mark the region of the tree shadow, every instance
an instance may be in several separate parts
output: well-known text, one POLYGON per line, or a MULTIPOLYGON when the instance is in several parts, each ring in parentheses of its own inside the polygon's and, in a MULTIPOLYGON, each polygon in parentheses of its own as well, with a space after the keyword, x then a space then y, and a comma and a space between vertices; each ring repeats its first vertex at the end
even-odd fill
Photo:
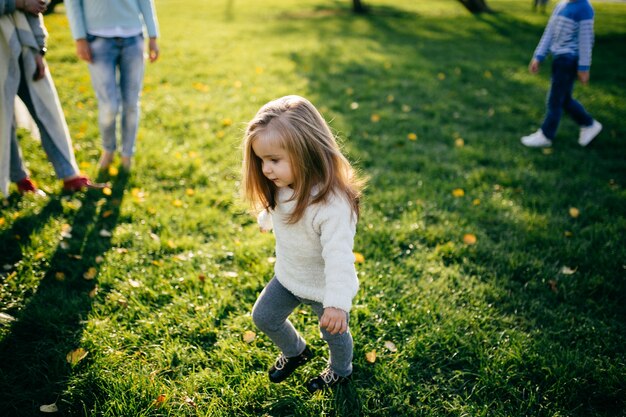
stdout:
MULTIPOLYGON (((0 344, 0 407, 7 416, 27 416, 38 415, 40 405, 55 403, 67 387, 67 381, 73 371, 73 367, 82 367, 89 362, 89 356, 78 364, 69 364, 66 355, 81 346, 82 331, 92 306, 92 300, 97 294, 97 277, 101 256, 111 248, 111 232, 117 223, 124 192, 128 180, 128 176, 119 176, 112 185, 111 195, 104 199, 101 190, 90 190, 73 201, 80 206, 71 220, 71 238, 63 240, 69 247, 59 245, 50 260, 49 265, 35 293, 28 299, 24 308, 14 314, 16 319, 12 324, 9 333, 0 344)), ((43 225, 50 216, 61 211, 58 200, 51 200, 38 217, 17 225, 21 232, 32 233, 43 225)), ((10 255, 14 258, 20 254, 16 252, 10 255)))

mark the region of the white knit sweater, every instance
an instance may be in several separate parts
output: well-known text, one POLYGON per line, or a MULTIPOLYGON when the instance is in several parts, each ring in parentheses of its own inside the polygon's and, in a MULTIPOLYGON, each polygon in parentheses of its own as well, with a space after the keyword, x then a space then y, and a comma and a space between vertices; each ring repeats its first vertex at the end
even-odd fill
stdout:
POLYGON ((276 255, 275 274, 280 283, 296 296, 322 303, 324 307, 334 307, 349 312, 359 286, 354 264, 353 244, 356 228, 356 217, 346 199, 336 195, 331 195, 326 202, 310 205, 306 210, 302 218, 295 224, 288 224, 287 219, 295 207, 296 201, 288 201, 293 195, 293 190, 286 187, 279 189, 276 207, 269 218, 267 211, 259 215, 258 222, 262 229, 271 229, 273 224, 276 241, 276 255))

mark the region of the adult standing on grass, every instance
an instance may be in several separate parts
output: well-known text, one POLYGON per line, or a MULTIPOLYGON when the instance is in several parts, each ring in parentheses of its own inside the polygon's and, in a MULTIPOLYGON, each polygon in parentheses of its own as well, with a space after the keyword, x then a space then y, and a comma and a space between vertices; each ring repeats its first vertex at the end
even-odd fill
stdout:
POLYGON ((14 106, 16 95, 22 100, 39 129, 42 145, 59 178, 64 182, 63 189, 72 192, 85 188, 99 188, 103 185, 93 183, 79 172, 75 159, 70 136, 54 83, 48 70, 45 59, 47 34, 41 14, 46 8, 46 0, 0 0, 0 191, 7 196, 10 181, 16 182, 19 193, 29 193, 44 194, 30 178, 24 164, 16 133, 14 106))
POLYGON ((546 116, 540 129, 530 135, 522 137, 521 143, 529 147, 549 147, 555 137, 563 109, 580 125, 580 132, 578 141, 581 146, 586 146, 602 131, 602 125, 591 117, 581 104, 572 97, 574 83, 577 77, 584 85, 588 83, 594 37, 594 11, 588 0, 563 0, 555 7, 529 65, 529 72, 537 73, 541 64, 549 53, 553 55, 551 88, 548 95, 546 116))
POLYGON ((282 382, 313 355, 307 344, 287 318, 299 304, 309 304, 318 317, 321 332, 330 349, 329 365, 321 374, 307 382, 308 391, 313 392, 345 382, 352 373, 353 341, 348 325, 352 300, 359 287, 354 265, 353 243, 357 222, 360 184, 347 160, 342 154, 327 124, 314 106, 306 99, 296 96, 287 96, 265 104, 248 125, 244 141, 243 182, 243 194, 254 208, 263 209, 258 219, 262 230, 274 229, 276 240, 276 254, 275 275, 262 292, 254 306, 252 316, 255 323, 281 349, 281 354, 269 371, 270 382, 282 382))
POLYGON ((152 63, 159 58, 159 49, 157 45, 158 27, 156 12, 153 0, 66 0, 66 6, 72 34, 76 42, 76 52, 79 58, 87 62, 99 107, 99 126, 102 139, 103 152, 100 161, 100 168, 105 170, 112 164, 117 146, 116 131, 117 118, 121 108, 121 159, 123 168, 129 172, 134 153, 139 120, 139 99, 144 77, 144 24, 149 38, 149 58, 152 63))

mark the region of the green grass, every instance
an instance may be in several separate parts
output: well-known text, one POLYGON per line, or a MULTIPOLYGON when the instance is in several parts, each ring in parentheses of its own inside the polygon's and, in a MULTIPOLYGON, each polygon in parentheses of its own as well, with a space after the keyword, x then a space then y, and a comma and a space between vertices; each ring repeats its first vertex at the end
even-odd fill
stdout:
MULTIPOLYGON (((596 1, 596 40, 590 85, 574 92, 606 129, 587 150, 576 145, 577 126, 565 117, 551 153, 521 147, 519 137, 538 128, 550 77, 547 65, 537 77, 525 70, 548 16, 530 13, 530 1, 489 0, 498 14, 472 17, 455 1, 370 1, 370 16, 352 16, 347 1, 158 1, 162 58, 147 68, 135 169, 130 177, 112 176, 112 196, 92 192, 65 197, 39 144, 22 131, 20 140, 34 179, 50 194, 48 198, 19 197, 14 190, 0 210, 0 311, 17 319, 0 324, 0 415, 39 416, 39 405, 54 403, 68 416, 622 416, 626 411, 626 284, 625 63, 622 52, 626 39, 626 5, 596 1), (355 341, 355 372, 351 384, 334 392, 309 396, 303 383, 323 368, 326 352, 312 313, 303 308, 292 317, 318 355, 286 384, 269 385, 265 372, 278 351, 261 333, 251 344, 243 342, 244 331, 256 331, 249 314, 256 297, 272 274, 273 237, 259 232, 238 196, 241 137, 246 123, 264 102, 285 94, 303 94, 320 108, 340 137, 347 155, 368 181, 355 247, 366 259, 357 266, 361 284, 350 322, 355 341), (65 355, 79 346, 89 353, 82 361, 70 366, 65 355), (476 245, 464 244, 464 234, 476 235, 476 245), (364 358, 372 349, 378 353, 374 364, 364 358), (577 218, 569 216, 571 206, 580 210, 577 218), (458 187, 465 191, 460 198, 451 193, 458 187), (94 267, 95 280, 84 279, 94 267), (396 353, 384 346, 393 341, 396 353)), ((96 106, 86 66, 76 60, 65 14, 62 8, 45 19, 51 36, 48 58, 83 170, 94 177, 100 149, 96 106)))

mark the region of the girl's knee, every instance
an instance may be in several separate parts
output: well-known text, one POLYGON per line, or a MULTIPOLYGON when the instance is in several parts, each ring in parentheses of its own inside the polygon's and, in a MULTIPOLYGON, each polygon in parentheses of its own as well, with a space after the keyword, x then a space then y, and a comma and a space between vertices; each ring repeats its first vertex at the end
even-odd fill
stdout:
POLYGON ((269 326, 271 322, 268 318, 268 314, 265 313, 263 308, 260 308, 258 304, 255 304, 252 311, 252 319, 257 328, 261 329, 261 330, 265 329, 269 326))

